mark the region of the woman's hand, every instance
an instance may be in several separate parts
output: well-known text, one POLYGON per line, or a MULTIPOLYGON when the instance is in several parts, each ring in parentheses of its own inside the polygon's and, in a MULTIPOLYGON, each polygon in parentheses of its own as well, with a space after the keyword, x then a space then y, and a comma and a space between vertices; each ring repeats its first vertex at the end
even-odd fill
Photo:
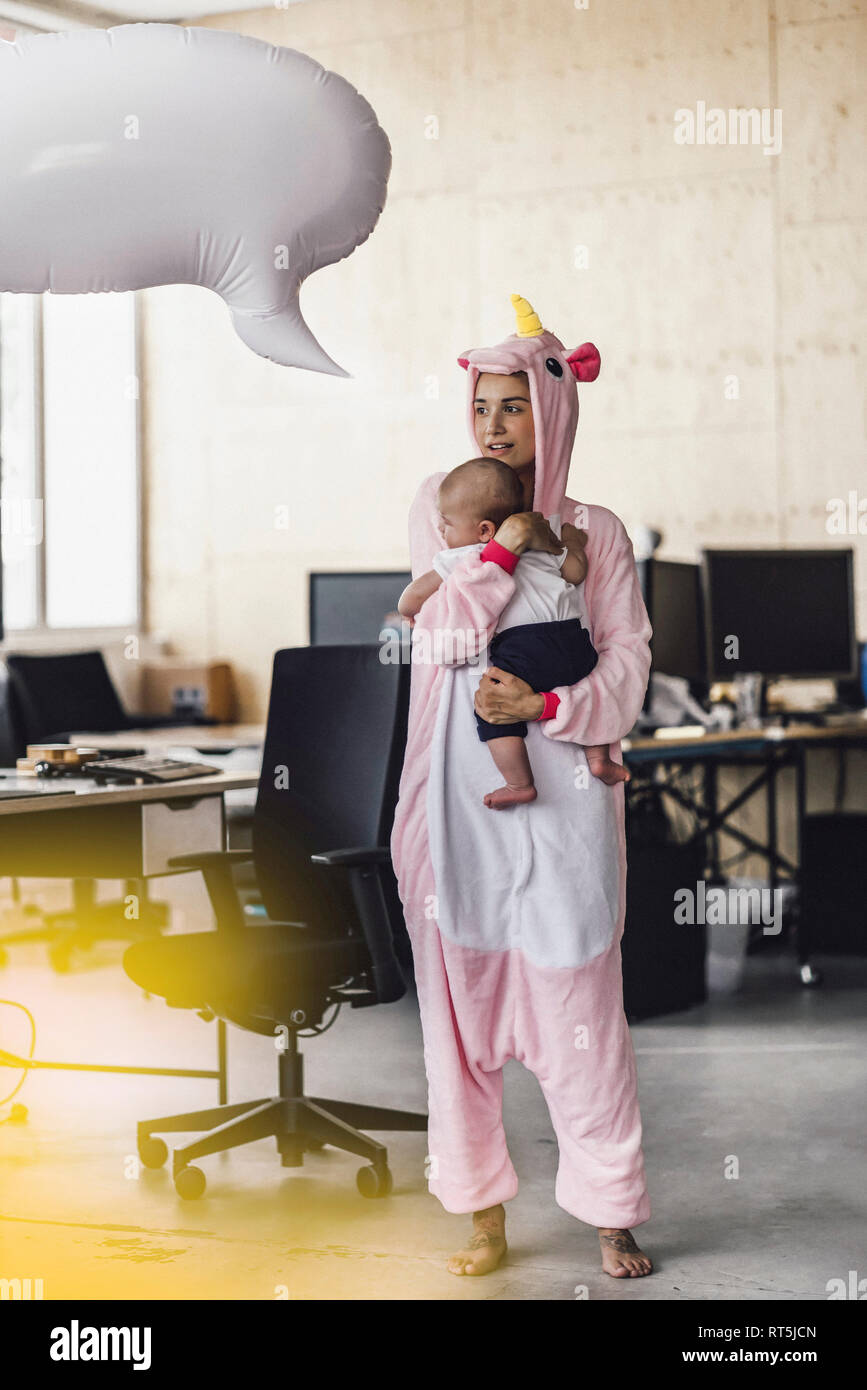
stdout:
POLYGON ((496 667, 490 667, 485 671, 475 695, 474 706, 480 717, 492 724, 506 724, 521 721, 536 721, 543 712, 545 702, 542 694, 536 693, 528 683, 517 677, 496 667))
POLYGON ((521 555, 526 549, 538 550, 550 553, 558 553, 563 549, 563 544, 554 533, 541 512, 526 512, 512 515, 505 520, 498 529, 494 537, 497 542, 517 555, 521 555))

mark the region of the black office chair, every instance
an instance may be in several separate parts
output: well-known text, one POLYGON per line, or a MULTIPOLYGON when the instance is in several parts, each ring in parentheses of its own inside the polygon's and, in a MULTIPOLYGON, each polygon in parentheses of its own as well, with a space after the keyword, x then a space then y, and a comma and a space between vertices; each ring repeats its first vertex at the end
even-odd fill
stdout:
POLYGON ((11 685, 21 746, 18 756, 24 755, 24 744, 42 742, 64 742, 74 732, 114 733, 132 729, 158 729, 192 723, 215 723, 209 718, 188 719, 128 713, 124 710, 100 650, 42 655, 8 654, 5 659, 11 685))
POLYGON ((161 1167, 169 1154, 159 1132, 206 1131, 203 1136, 173 1151, 174 1182, 182 1198, 202 1195, 206 1178, 191 1160, 266 1137, 275 1136, 283 1166, 300 1167, 305 1152, 329 1144, 368 1159, 356 1178, 363 1196, 384 1196, 392 1189, 386 1149, 359 1129, 426 1131, 426 1115, 304 1095, 298 1034, 322 1031, 326 1011, 347 1004, 358 1009, 401 999, 407 989, 395 953, 395 933, 404 930, 388 846, 404 749, 409 690, 409 666, 381 663, 377 646, 325 646, 281 651, 275 655, 262 771, 254 816, 252 856, 269 921, 262 925, 246 925, 232 878, 232 866, 251 856, 248 850, 173 858, 172 866, 202 870, 217 920, 217 931, 172 936, 131 946, 124 957, 125 970, 136 983, 176 1007, 204 1010, 264 1036, 281 1038, 277 1095, 139 1123, 138 1151, 145 1166, 161 1167))

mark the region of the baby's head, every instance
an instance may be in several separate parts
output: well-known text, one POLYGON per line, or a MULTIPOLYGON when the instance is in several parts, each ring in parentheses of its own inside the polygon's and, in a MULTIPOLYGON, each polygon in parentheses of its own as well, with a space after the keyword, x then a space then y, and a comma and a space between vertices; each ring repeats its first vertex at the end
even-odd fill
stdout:
POLYGON ((493 458, 478 457, 461 464, 451 471, 441 484, 438 493, 439 528, 448 549, 490 540, 506 517, 525 510, 522 487, 517 473, 505 463, 493 458))

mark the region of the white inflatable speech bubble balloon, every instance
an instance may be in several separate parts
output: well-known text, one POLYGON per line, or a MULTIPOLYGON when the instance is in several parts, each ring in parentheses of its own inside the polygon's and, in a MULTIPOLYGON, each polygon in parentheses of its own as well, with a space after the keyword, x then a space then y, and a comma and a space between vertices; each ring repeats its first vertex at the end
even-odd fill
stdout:
POLYGON ((322 349, 302 318, 297 297, 301 284, 312 271, 346 257, 371 234, 383 207, 391 162, 389 142, 368 102, 345 80, 300 52, 229 32, 161 24, 130 24, 103 30, 75 30, 0 41, 0 290, 26 293, 123 291, 182 282, 208 287, 225 299, 238 335, 253 351, 277 363, 347 376, 322 349))

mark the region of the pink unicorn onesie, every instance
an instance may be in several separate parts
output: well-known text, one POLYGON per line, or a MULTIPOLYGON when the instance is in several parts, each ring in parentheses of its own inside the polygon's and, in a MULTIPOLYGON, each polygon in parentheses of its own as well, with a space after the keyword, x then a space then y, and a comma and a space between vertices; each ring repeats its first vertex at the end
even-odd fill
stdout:
MULTIPOLYGON (((600 355, 590 343, 569 353, 523 300, 514 295, 519 330, 494 347, 469 350, 458 359, 468 378, 467 424, 476 453, 475 408, 480 374, 527 374, 535 435, 534 509, 552 522, 574 524, 587 533, 586 623, 599 660, 578 683, 546 692, 541 717, 527 726, 527 747, 539 797, 500 816, 479 815, 479 797, 490 779, 490 756, 477 736, 473 699, 498 620, 516 593, 515 557, 494 541, 462 558, 417 613, 414 626, 408 738, 392 837, 392 854, 414 958, 429 1095, 429 1187, 449 1213, 477 1213, 513 1198, 519 1189, 502 1122, 502 1067, 513 1057, 533 1072, 542 1087, 560 1149, 554 1198, 565 1211, 599 1228, 627 1228, 649 1220, 634 1053, 623 1008, 620 944, 625 914, 624 788, 589 776, 582 745, 610 744, 610 759, 622 763, 620 744, 641 710, 650 668, 650 625, 640 591, 631 542, 621 521, 605 507, 580 504, 564 496, 578 419, 577 382, 596 379, 600 355)), ((411 507, 409 524, 412 577, 428 572, 442 546, 437 507, 440 472, 423 481, 411 507)))

